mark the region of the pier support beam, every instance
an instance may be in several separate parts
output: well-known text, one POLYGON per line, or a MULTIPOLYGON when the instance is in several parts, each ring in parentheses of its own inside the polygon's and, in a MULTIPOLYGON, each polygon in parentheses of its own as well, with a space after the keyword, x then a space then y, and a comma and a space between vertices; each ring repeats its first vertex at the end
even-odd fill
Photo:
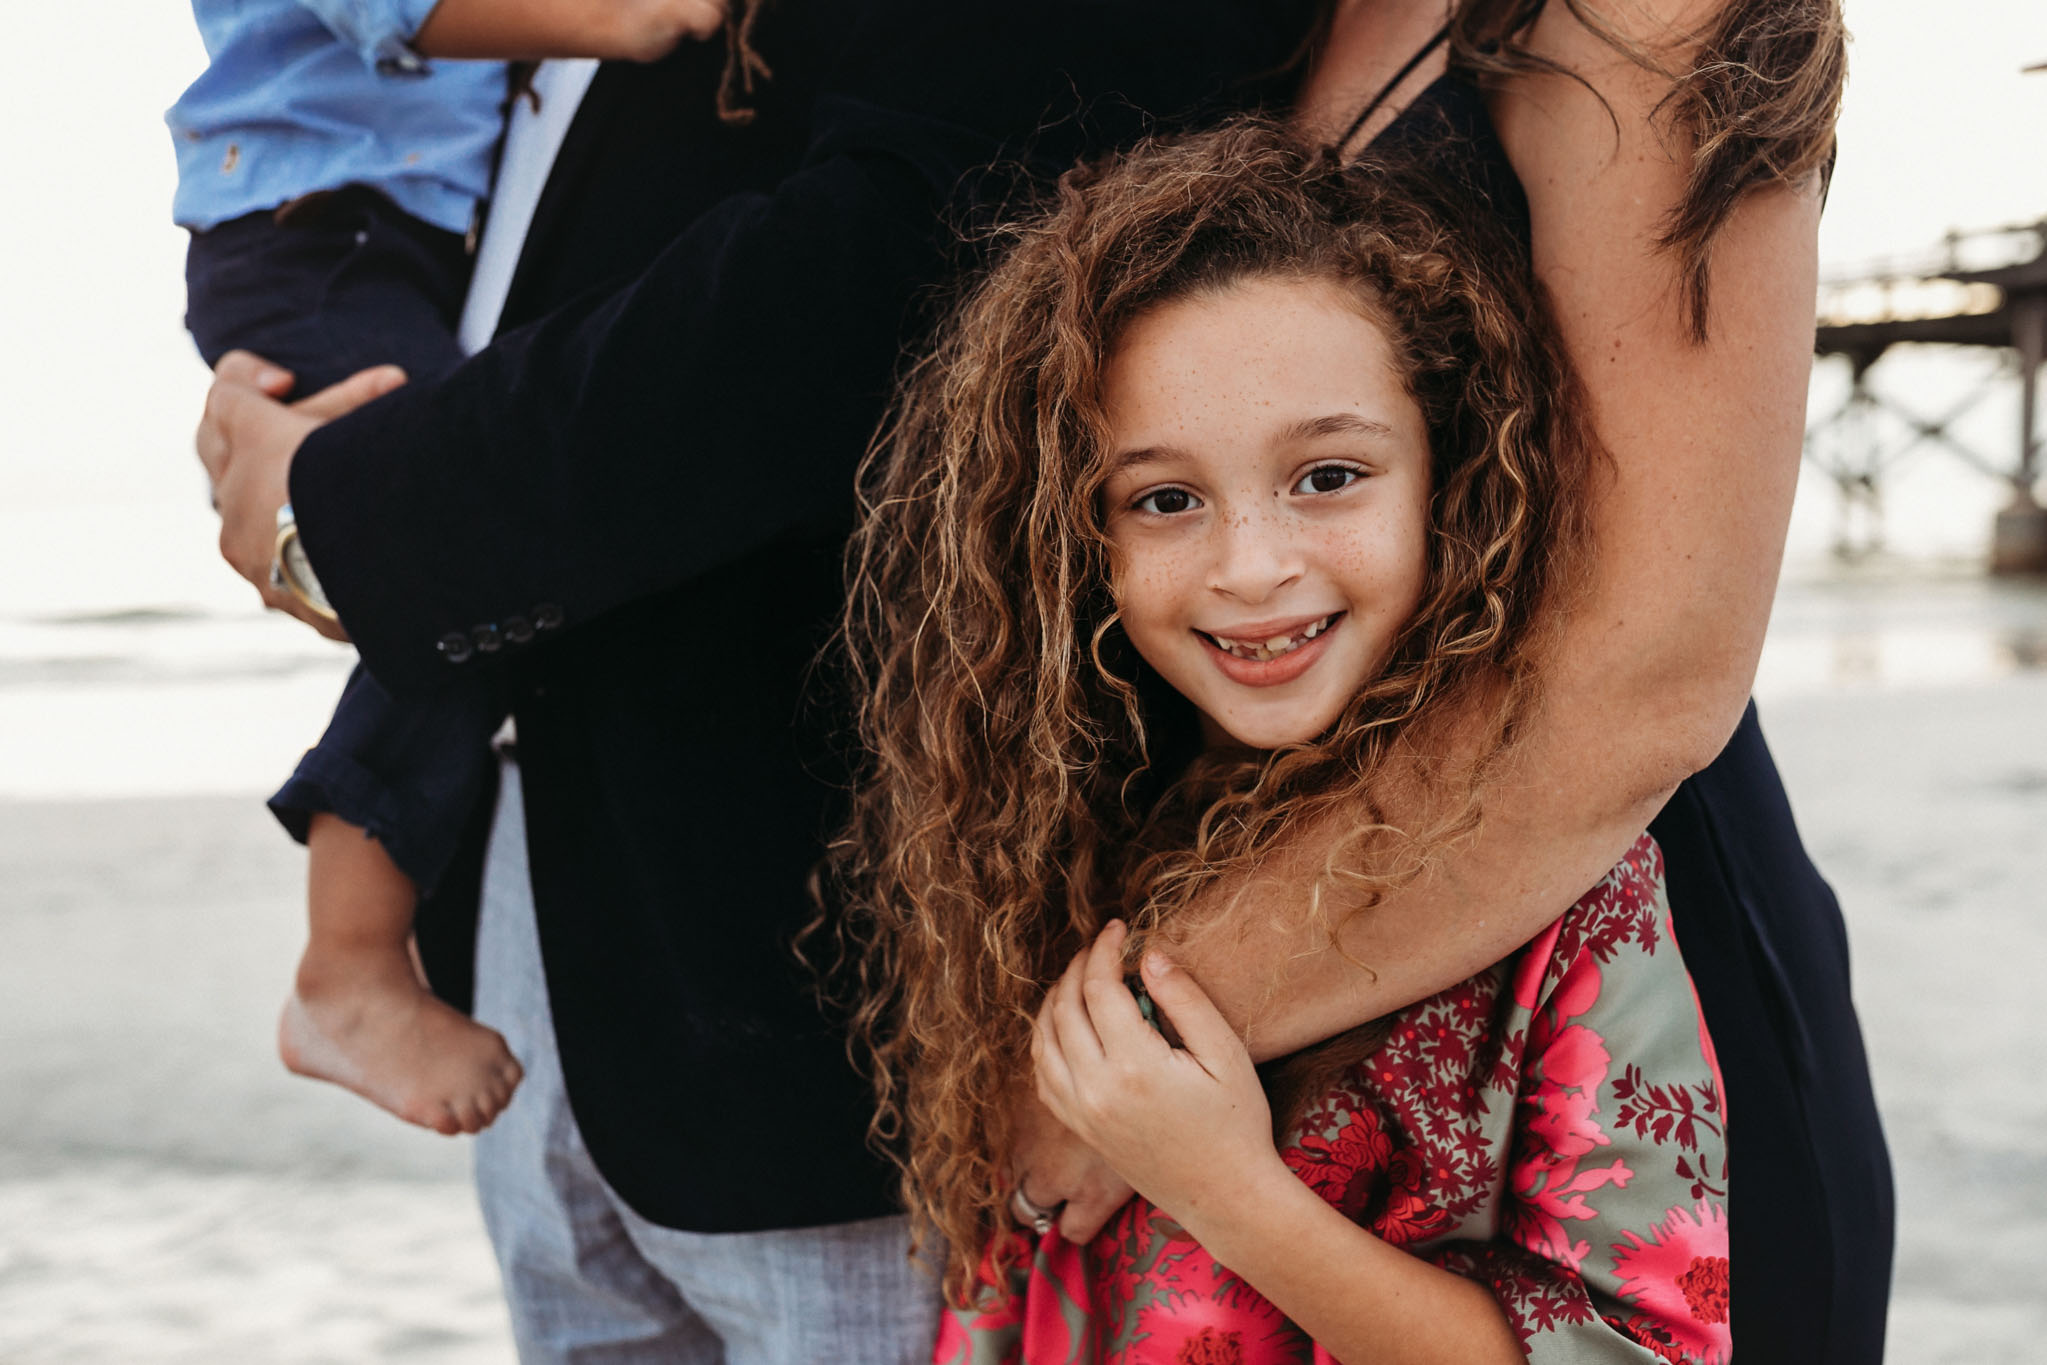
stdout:
POLYGON ((2042 508, 2030 495, 2022 494, 2009 506, 1997 513, 1993 527, 1991 562, 1991 574, 2002 576, 2047 574, 2047 508, 2042 508))
POLYGON ((2047 574, 2047 513, 2034 498, 2032 489, 2038 477, 2039 444, 2036 433, 2038 378, 2043 363, 2047 363, 2047 296, 2037 294, 2014 300, 2012 321, 2013 343, 2019 355, 2021 390, 2018 468, 2013 476, 2014 500, 1996 515, 1993 527, 1990 572, 2000 575, 2047 574))

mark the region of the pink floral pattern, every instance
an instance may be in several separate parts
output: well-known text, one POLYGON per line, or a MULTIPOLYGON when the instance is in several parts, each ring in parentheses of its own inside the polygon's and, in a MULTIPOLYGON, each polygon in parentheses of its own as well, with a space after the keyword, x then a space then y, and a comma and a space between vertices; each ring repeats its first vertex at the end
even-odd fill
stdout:
MULTIPOLYGON (((1693 991, 1671 939, 1659 851, 1646 835, 1596 888, 1513 959, 1395 1015, 1387 1042, 1307 1112, 1281 1149, 1288 1166, 1327 1201, 1386 1241, 1489 1286, 1535 1362, 1636 1361, 1724 1365, 1730 1359, 1724 1123, 1720 1081, 1693 991)), ((1084 1249, 1051 1234, 1033 1244, 1020 1233, 1018 1265, 1004 1284, 989 1283, 975 1309, 948 1314, 935 1356, 940 1365, 1316 1365, 1331 1359, 1249 1285, 1222 1268, 1161 1211, 1137 1199, 1084 1249)))

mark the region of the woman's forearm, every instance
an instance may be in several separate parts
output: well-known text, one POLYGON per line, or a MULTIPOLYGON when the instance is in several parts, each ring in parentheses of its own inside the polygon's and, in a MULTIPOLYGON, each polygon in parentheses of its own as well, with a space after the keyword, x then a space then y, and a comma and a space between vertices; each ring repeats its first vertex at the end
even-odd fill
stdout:
MULTIPOLYGON (((1612 465, 1592 512, 1593 562, 1546 661, 1543 705, 1521 734, 1510 771, 1487 787, 1483 830, 1440 856, 1419 880, 1345 923, 1340 952, 1331 952, 1326 924, 1344 916, 1340 886, 1324 886, 1331 912, 1320 920, 1306 913, 1337 829, 1305 830, 1255 880, 1219 891, 1211 915, 1175 949, 1263 1059, 1296 1049, 1451 985, 1526 941, 1609 868, 1682 779, 1712 761, 1739 720, 1760 650, 1798 467, 1810 349, 1818 208, 1815 194, 1770 187, 1747 194, 1714 245, 1707 339, 1694 338, 1682 303, 1680 262, 1657 243, 1668 213, 1681 200, 1690 154, 1675 131, 1650 124, 1668 81, 1629 62, 1552 4, 1530 37, 1536 49, 1582 75, 1591 88, 1563 76, 1518 77, 1492 97, 1496 125, 1530 199, 1535 267, 1549 294, 1612 465)), ((1407 795, 1391 791, 1385 804, 1395 824, 1425 815, 1430 766, 1417 763, 1407 795)))
POLYGON ((1525 1356, 1496 1299, 1479 1284, 1397 1249, 1348 1219, 1287 1169, 1276 1155, 1268 1168, 1234 1174, 1227 1187, 1229 1198, 1208 1208, 1173 1212, 1205 1250, 1263 1295, 1332 1356, 1351 1365, 1519 1365, 1525 1356))

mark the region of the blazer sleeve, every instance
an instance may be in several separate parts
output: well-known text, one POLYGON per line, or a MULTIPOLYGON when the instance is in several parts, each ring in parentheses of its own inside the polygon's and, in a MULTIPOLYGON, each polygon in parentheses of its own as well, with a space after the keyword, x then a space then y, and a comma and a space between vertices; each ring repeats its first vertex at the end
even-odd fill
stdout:
POLYGON ((295 457, 289 483, 307 555, 372 674, 398 694, 454 683, 552 633, 778 541, 841 527, 850 506, 851 476, 886 399, 910 308, 952 259, 949 206, 965 174, 997 150, 987 136, 930 116, 836 95, 819 99, 807 156, 772 192, 736 195, 703 214, 634 281, 607 296, 588 297, 502 337, 439 383, 404 388, 310 434, 295 457))

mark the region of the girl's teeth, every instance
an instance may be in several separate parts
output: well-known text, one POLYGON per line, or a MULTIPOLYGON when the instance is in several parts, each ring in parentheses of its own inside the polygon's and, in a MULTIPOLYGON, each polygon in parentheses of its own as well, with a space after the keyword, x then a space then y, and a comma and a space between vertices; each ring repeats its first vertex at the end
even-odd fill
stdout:
POLYGON ((1224 650, 1238 657, 1253 661, 1266 662, 1288 653, 1315 638, 1329 627, 1332 618, 1324 618, 1313 624, 1298 636, 1279 636, 1260 642, 1247 642, 1220 636, 1211 637, 1224 650))

